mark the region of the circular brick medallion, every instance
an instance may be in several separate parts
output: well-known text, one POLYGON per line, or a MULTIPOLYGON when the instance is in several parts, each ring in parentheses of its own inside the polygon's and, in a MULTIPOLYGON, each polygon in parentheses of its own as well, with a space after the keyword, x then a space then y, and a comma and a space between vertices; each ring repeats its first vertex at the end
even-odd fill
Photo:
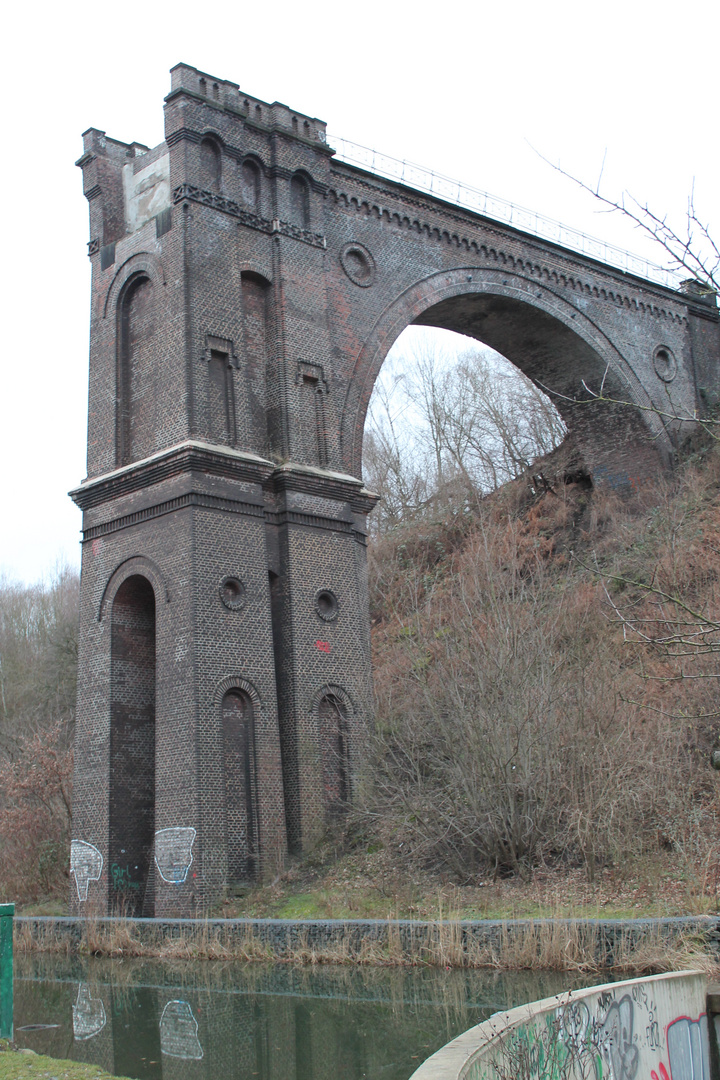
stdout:
POLYGON ((339 603, 337 597, 331 590, 324 589, 318 591, 315 596, 315 609, 317 613, 324 621, 329 622, 337 618, 339 610, 339 603))
POLYGON ((340 252, 340 261, 345 272, 352 282, 361 287, 369 287, 374 283, 376 270, 374 258, 368 249, 358 242, 352 242, 345 245, 340 252))
POLYGON ((219 585, 219 594, 222 602, 229 610, 239 610, 244 606, 246 595, 246 589, 244 583, 235 576, 229 575, 223 577, 219 585))
POLYGON ((674 356, 671 350, 665 346, 658 346, 655 350, 653 357, 653 363, 654 369, 658 377, 664 382, 669 383, 674 379, 677 373, 677 364, 674 356))

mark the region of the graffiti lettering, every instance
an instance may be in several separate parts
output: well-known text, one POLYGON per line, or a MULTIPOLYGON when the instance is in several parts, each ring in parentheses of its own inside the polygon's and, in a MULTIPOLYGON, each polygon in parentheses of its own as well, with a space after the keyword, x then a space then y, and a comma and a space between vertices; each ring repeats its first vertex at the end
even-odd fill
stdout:
POLYGON ((114 862, 110 867, 113 887, 118 891, 137 890, 141 889, 140 883, 132 881, 131 874, 129 866, 123 867, 114 862))
MULTIPOLYGON (((709 1065, 707 1053, 708 1040, 707 1017, 703 1015, 699 1019, 694 1021, 687 1017, 680 1017, 667 1026, 667 1047, 672 1080, 709 1080, 709 1065)), ((661 1070, 665 1068, 661 1065, 661 1070)))
POLYGON ((639 1049, 633 1042, 634 1006, 632 998, 626 994, 620 1001, 611 1003, 599 1033, 599 1040, 601 1051, 611 1070, 611 1074, 615 1080, 634 1080, 639 1066, 639 1049))

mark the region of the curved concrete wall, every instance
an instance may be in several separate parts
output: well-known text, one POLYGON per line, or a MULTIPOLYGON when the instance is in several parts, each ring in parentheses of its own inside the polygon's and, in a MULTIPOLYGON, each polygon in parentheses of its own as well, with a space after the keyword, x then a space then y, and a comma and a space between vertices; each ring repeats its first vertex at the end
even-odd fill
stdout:
POLYGON ((709 1052, 705 976, 698 972, 682 972, 608 984, 566 993, 496 1014, 444 1046, 421 1065, 410 1080, 637 1080, 710 1080, 709 1052))

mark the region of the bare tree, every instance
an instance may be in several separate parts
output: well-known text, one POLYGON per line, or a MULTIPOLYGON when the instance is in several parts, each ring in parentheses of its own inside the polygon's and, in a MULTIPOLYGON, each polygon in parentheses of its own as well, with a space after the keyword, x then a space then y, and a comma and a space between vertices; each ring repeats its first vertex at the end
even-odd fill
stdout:
POLYGON ((75 703, 79 582, 77 572, 68 568, 59 568, 49 581, 27 586, 0 578, 0 757, 15 757, 28 736, 61 720, 67 725, 73 718, 75 703))
POLYGON ((661 214, 625 190, 617 198, 605 195, 601 190, 603 171, 602 167, 596 184, 590 184, 540 155, 551 167, 588 193, 609 211, 624 215, 645 235, 651 239, 665 255, 672 270, 687 272, 702 294, 711 295, 720 292, 720 249, 712 233, 708 222, 701 218, 695 206, 694 182, 687 201, 682 230, 674 226, 668 214, 661 214))
POLYGON ((416 336, 409 346, 389 358, 388 370, 381 373, 371 404, 365 438, 365 480, 384 498, 375 523, 380 532, 410 518, 460 512, 475 508, 486 495, 530 468, 535 460, 556 448, 564 440, 566 429, 551 400, 500 355, 471 340, 454 335, 460 345, 451 346, 435 335, 416 336))
MULTIPOLYGON (((700 589, 677 557, 689 532, 697 528, 696 513, 691 512, 668 524, 670 532, 649 578, 626 572, 610 572, 596 564, 585 568, 602 578, 607 605, 627 644, 670 662, 667 670, 644 677, 674 682, 720 678, 719 672, 709 669, 703 658, 720 651, 720 619, 713 588, 700 589)), ((675 226, 669 215, 660 213, 625 190, 617 197, 608 196, 601 190, 602 168, 596 184, 590 184, 550 161, 552 167, 598 201, 608 211, 624 215, 664 253, 670 269, 691 275, 681 286, 687 292, 712 300, 720 291, 720 248, 707 222, 696 209, 694 184, 688 197, 682 229, 675 226)), ((585 400, 572 399, 573 406, 596 402, 609 406, 621 405, 657 416, 665 426, 679 434, 695 430, 703 433, 712 444, 720 441, 720 417, 710 408, 688 410, 677 405, 668 386, 664 405, 642 404, 616 398, 606 390, 607 370, 599 385, 584 385, 585 400)))

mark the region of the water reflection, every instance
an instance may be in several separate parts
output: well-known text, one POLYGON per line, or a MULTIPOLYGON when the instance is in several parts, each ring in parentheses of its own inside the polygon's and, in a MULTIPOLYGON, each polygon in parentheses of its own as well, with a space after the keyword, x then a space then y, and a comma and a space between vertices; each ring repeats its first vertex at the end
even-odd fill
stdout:
POLYGON ((106 1023, 106 1015, 102 998, 93 998, 90 986, 82 982, 78 987, 78 992, 76 1002, 72 1007, 73 1019, 73 1034, 75 1040, 82 1041, 94 1037, 103 1029, 106 1023))
POLYGON ((17 1032, 17 1043, 41 1052, 96 1064, 117 1075, 145 1080, 386 1080, 406 1080, 422 1060, 450 1038, 502 1008, 555 993, 571 985, 569 976, 514 975, 429 969, 315 968, 186 962, 170 964, 35 956, 18 958, 15 991, 15 1026, 55 1022, 57 1029, 17 1032))
POLYGON ((160 1042, 162 1054, 186 1060, 200 1060, 203 1056, 203 1050, 198 1037, 198 1024, 193 1015, 189 1002, 179 1000, 167 1002, 160 1020, 160 1042))

